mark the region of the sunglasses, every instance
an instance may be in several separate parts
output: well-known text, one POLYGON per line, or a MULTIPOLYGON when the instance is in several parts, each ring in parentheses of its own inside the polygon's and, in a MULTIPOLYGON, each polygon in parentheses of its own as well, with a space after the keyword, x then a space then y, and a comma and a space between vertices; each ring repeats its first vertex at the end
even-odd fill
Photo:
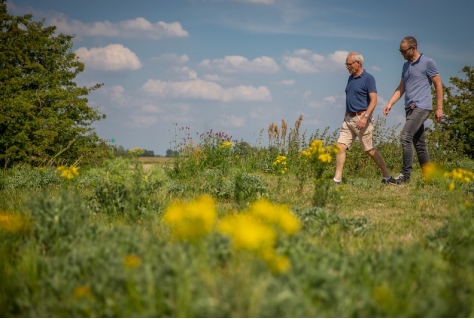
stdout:
POLYGON ((409 50, 413 48, 413 46, 410 47, 404 50, 400 49, 399 48, 400 53, 404 54, 408 52, 409 50))

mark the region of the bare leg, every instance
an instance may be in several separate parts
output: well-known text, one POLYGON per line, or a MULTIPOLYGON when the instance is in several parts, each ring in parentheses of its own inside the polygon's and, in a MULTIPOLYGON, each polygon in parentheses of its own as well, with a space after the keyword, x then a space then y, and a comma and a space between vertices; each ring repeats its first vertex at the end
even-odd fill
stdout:
POLYGON ((338 180, 342 180, 342 176, 343 168, 346 158, 346 154, 347 146, 343 144, 339 143, 338 144, 340 148, 339 151, 336 155, 336 170, 334 178, 338 180))
MULTIPOLYGON (((370 156, 374 161, 376 164, 380 169, 382 171, 383 177, 390 177, 390 174, 387 169, 386 164, 381 154, 374 148, 366 152, 366 154, 370 156)), ((336 161, 336 166, 337 164, 337 159, 336 161)))

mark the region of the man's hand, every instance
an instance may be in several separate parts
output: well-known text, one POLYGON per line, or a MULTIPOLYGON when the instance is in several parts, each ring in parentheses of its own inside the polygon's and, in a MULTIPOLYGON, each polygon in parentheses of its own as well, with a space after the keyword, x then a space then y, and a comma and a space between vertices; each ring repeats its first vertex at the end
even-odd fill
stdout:
POLYGON ((369 119, 363 116, 362 115, 358 122, 356 126, 356 128, 360 130, 364 128, 367 124, 368 120, 369 119))
POLYGON ((440 122, 443 118, 444 115, 442 110, 438 109, 435 112, 435 120, 436 118, 437 122, 440 122))

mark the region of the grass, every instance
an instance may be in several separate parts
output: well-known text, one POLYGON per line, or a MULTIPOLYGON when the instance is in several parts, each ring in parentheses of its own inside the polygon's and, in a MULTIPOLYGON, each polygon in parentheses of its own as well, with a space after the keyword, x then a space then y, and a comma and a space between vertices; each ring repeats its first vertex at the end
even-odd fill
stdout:
MULTIPOLYGON (((430 182, 422 178, 420 168, 415 168, 410 183, 403 185, 382 185, 380 177, 369 167, 361 175, 351 170, 350 161, 341 186, 331 185, 328 203, 323 207, 313 207, 314 182, 309 177, 299 191, 299 181, 294 174, 282 175, 239 167, 231 162, 219 169, 203 169, 198 161, 191 166, 181 165, 180 175, 169 173, 175 164, 164 158, 138 158, 129 160, 117 159, 95 168, 82 168, 78 177, 71 180, 57 179, 53 168, 38 173, 36 168, 11 169, 1 176, 0 203, 0 262, 0 315, 7 317, 305 317, 474 317, 474 277, 470 271, 474 258, 474 227, 472 207, 465 203, 473 203, 472 182, 458 184, 453 191, 448 191, 446 181, 430 182), (289 260, 291 268, 276 273, 257 251, 233 250, 230 239, 215 231, 197 241, 182 242, 171 239, 172 229, 161 218, 171 203, 178 199, 189 200, 204 194, 206 190, 215 192, 218 219, 241 213, 262 195, 272 203, 288 205, 301 221, 302 229, 293 236, 278 233, 274 248, 276 254, 289 260), (32 225, 13 231, 4 225, 18 214, 29 217, 32 225), (246 196, 238 202, 234 185, 242 168, 250 175, 242 183, 246 196)), ((249 239, 252 235, 250 223, 243 236, 249 239)), ((332 163, 326 169, 326 178, 335 170, 332 163)), ((263 164, 257 160, 252 167, 263 164)))
POLYGON ((393 247, 400 245, 412 244, 423 241, 427 235, 439 228, 452 216, 452 209, 448 204, 447 193, 439 196, 440 188, 427 186, 417 190, 415 185, 421 180, 421 173, 416 170, 410 184, 400 185, 382 185, 378 179, 372 179, 363 187, 349 184, 345 185, 347 197, 340 204, 338 211, 343 217, 354 218, 366 217, 370 222, 372 231, 369 236, 374 239, 363 238, 367 248, 367 244, 375 245, 379 249, 393 247))

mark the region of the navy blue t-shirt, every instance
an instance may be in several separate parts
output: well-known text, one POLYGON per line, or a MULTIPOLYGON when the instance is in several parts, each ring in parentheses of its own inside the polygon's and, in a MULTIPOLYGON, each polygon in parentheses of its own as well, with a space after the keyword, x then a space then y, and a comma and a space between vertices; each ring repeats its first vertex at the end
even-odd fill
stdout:
POLYGON ((375 78, 364 70, 359 76, 354 77, 350 74, 345 91, 346 93, 346 112, 355 112, 367 109, 370 102, 370 98, 369 93, 377 93, 375 78))

